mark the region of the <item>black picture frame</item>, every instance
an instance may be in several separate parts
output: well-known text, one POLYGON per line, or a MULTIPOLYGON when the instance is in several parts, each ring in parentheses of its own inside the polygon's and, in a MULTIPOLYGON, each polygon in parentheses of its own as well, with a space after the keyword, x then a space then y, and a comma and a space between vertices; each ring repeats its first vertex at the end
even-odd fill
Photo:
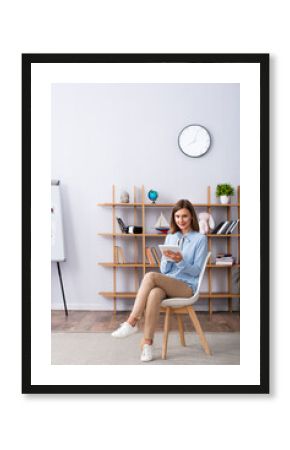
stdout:
POLYGON ((22 54, 22 61, 22 393, 73 394, 218 394, 269 394, 269 243, 269 138, 269 54, 236 54, 227 54, 22 54), (260 384, 254 385, 129 385, 32 385, 31 378, 31 67, 32 63, 79 63, 175 63, 203 63, 207 64, 224 63, 234 63, 259 64, 260 68, 260 224, 260 259, 261 263, 260 280, 260 384))

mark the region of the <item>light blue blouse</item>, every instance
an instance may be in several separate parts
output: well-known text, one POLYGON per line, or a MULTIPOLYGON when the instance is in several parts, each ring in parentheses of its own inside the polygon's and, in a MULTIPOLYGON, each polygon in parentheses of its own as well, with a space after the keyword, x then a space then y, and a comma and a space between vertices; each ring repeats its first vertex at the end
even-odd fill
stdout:
POLYGON ((184 282, 188 284, 193 290, 194 293, 197 288, 198 280, 201 269, 207 255, 208 249, 206 236, 195 231, 191 231, 185 235, 178 231, 178 232, 166 236, 165 244, 171 245, 173 244, 182 246, 182 251, 183 259, 178 263, 167 261, 165 257, 162 256, 160 268, 161 273, 184 282))

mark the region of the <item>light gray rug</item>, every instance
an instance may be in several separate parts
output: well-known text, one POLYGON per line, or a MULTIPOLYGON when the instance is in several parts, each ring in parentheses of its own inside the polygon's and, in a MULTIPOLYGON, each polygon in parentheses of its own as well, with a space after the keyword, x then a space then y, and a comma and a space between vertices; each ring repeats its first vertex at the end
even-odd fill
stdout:
POLYGON ((56 332, 52 333, 51 346, 51 363, 57 365, 134 365, 138 364, 173 365, 236 365, 240 364, 240 332, 222 333, 214 332, 205 334, 212 352, 212 356, 208 356, 203 350, 201 346, 197 335, 189 332, 185 333, 186 347, 180 345, 178 332, 173 331, 169 335, 167 355, 167 360, 161 360, 162 332, 156 333, 154 341, 154 360, 148 363, 142 363, 140 360, 140 342, 142 335, 138 333, 125 339, 120 339, 112 338, 110 333, 82 333, 56 332))

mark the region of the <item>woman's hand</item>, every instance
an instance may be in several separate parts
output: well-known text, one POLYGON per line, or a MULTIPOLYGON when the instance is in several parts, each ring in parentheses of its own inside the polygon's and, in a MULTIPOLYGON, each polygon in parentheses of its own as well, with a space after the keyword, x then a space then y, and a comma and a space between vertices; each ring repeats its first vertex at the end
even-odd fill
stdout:
POLYGON ((172 259, 177 263, 181 261, 183 258, 181 253, 177 253, 170 251, 165 251, 164 254, 164 256, 172 259))

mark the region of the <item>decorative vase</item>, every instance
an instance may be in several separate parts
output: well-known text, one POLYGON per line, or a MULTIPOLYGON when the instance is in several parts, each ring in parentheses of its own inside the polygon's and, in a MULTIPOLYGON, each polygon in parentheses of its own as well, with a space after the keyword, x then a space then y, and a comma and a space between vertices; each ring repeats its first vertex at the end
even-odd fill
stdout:
POLYGON ((126 191, 122 191, 121 195, 120 196, 120 202, 123 203, 129 203, 129 193, 126 191))
POLYGON ((221 196, 220 197, 220 203, 222 204, 226 204, 230 203, 230 196, 223 195, 221 196))
POLYGON ((158 197, 158 192, 154 190, 150 190, 148 193, 148 198, 153 202, 151 203, 155 203, 158 197))

